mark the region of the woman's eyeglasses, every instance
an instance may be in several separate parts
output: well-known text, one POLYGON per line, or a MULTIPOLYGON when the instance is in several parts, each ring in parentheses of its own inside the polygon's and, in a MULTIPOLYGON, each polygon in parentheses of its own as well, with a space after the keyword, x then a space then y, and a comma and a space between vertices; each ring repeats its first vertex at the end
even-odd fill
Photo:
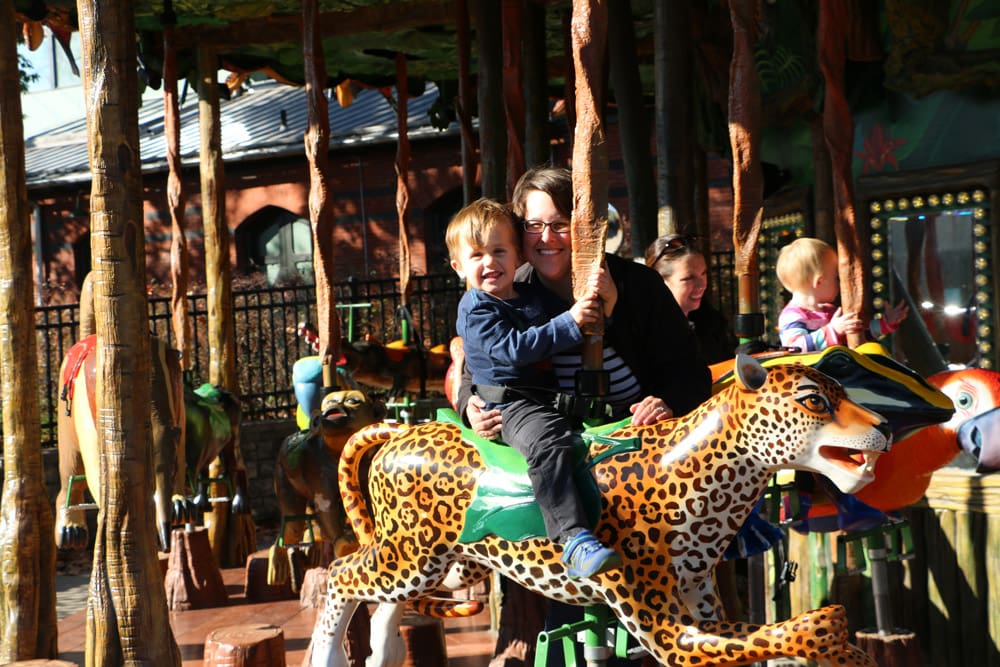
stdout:
POLYGON ((533 234, 542 234, 547 226, 553 233, 564 234, 570 232, 571 226, 569 222, 564 220, 557 220, 550 222, 533 219, 523 220, 522 225, 526 233, 533 234))

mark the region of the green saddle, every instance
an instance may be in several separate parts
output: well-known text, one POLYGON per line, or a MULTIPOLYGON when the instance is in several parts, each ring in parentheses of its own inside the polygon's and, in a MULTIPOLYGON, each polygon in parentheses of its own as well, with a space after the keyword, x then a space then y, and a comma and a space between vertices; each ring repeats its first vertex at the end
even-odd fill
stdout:
MULTIPOLYGON (((438 409, 436 420, 454 424, 460 428, 464 439, 476 448, 485 462, 486 470, 480 474, 473 499, 467 511, 465 524, 458 542, 471 543, 491 534, 513 541, 546 536, 542 515, 535 499, 527 472, 527 463, 523 456, 510 446, 480 437, 464 425, 456 412, 450 409, 438 409)), ((601 496, 596 482, 590 472, 594 465, 607 458, 623 452, 637 451, 640 446, 640 438, 617 439, 603 435, 628 424, 629 418, 616 423, 589 428, 581 434, 583 442, 578 450, 578 460, 573 474, 591 530, 596 527, 601 511, 601 496), (588 458, 589 444, 596 441, 611 445, 594 458, 588 458)))

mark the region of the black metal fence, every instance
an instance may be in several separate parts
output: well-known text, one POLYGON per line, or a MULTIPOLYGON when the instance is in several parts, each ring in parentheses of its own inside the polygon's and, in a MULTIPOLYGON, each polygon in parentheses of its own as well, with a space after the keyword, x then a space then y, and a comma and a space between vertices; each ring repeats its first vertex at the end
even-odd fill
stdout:
MULTIPOLYGON (((314 352, 296 331, 300 322, 316 323, 315 294, 313 286, 234 288, 233 294, 238 382, 246 421, 293 417, 295 406, 291 375, 294 361, 314 352)), ((401 338, 400 297, 398 279, 350 280, 333 285, 343 336, 352 340, 368 334, 385 341, 401 338)), ((78 336, 79 310, 76 304, 39 307, 35 310, 39 362, 42 446, 55 445, 60 388, 59 365, 78 336)), ((426 347, 449 341, 454 334, 457 305, 465 285, 452 273, 414 277, 408 306, 412 321, 412 334, 420 337, 426 347)), ((195 385, 208 379, 207 303, 205 294, 193 294, 188 297, 189 314, 193 321, 192 367, 187 380, 195 385)), ((710 260, 713 303, 729 318, 735 310, 736 298, 732 252, 716 252, 710 260)), ((153 332, 173 344, 169 298, 149 299, 150 325, 153 332)))
MULTIPOLYGON (((315 292, 311 285, 233 290, 233 303, 238 381, 246 421, 292 417, 295 406, 291 373, 295 360, 314 353, 297 331, 299 322, 316 323, 315 292)), ((62 359, 78 337, 79 309, 77 304, 43 306, 35 310, 39 362, 42 446, 55 445, 61 383, 59 369, 62 359)), ((353 339, 369 334, 386 341, 400 338, 400 308, 402 301, 398 281, 391 279, 349 280, 333 285, 343 336, 353 339)), ((464 290, 464 283, 451 273, 416 277, 407 304, 412 320, 411 335, 419 335, 425 346, 448 342, 454 334, 457 304, 464 290)), ((187 380, 195 385, 208 380, 207 303, 205 294, 190 294, 188 298, 189 314, 193 321, 192 367, 187 380)), ((174 337, 170 324, 170 303, 168 298, 151 298, 149 302, 150 325, 153 332, 173 345, 174 337)))

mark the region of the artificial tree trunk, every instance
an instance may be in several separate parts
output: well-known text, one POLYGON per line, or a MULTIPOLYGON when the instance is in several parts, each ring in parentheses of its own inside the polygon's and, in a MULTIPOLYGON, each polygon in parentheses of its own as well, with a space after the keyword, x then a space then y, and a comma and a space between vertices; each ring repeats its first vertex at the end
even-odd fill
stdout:
POLYGON ((541 4, 530 0, 525 3, 522 25, 523 60, 522 75, 525 113, 524 124, 524 165, 529 168, 548 163, 550 156, 549 133, 549 105, 547 91, 547 65, 545 36, 545 7, 541 4))
POLYGON ((27 198, 22 117, 13 1, 0 0, 0 189, 0 332, 0 362, 2 386, 4 484, 0 509, 0 557, 5 565, 0 572, 0 662, 57 657, 57 638, 55 578, 54 514, 44 486, 40 441, 37 356, 35 346, 34 311, 30 295, 34 294, 30 216, 27 198))
MULTIPOLYGON (((573 275, 574 289, 587 284, 587 279, 603 262, 607 220, 607 160, 606 145, 601 117, 603 59, 606 42, 607 8, 601 0, 575 0, 571 25, 573 60, 577 87, 575 96, 577 125, 574 137, 573 168, 574 206, 572 217, 573 275)), ((544 624, 548 601, 508 579, 504 584, 497 642, 491 667, 516 667, 533 663, 535 659, 535 641, 544 624)), ((600 370, 603 363, 603 323, 586 329, 587 335, 583 350, 583 369, 600 370)))
POLYGON ((303 0, 303 50, 308 111, 308 127, 305 137, 305 149, 309 164, 310 183, 309 196, 309 208, 313 242, 313 261, 316 302, 324 392, 336 387, 336 363, 340 356, 340 328, 335 306, 335 298, 331 288, 333 247, 333 213, 329 193, 330 174, 329 163, 329 116, 326 95, 327 77, 321 35, 318 29, 318 5, 316 0, 303 0))
POLYGON ((656 181, 652 157, 649 150, 650 139, 649 120, 644 104, 635 45, 635 34, 630 0, 608 3, 608 33, 609 73, 618 110, 618 123, 624 168, 628 189, 632 252, 633 257, 643 257, 645 247, 657 237, 657 214, 656 181))
POLYGON ((91 239, 94 270, 94 303, 97 344, 96 405, 101 484, 90 591, 87 608, 86 665, 91 666, 133 664, 180 665, 181 655, 171 633, 158 559, 153 506, 148 490, 153 487, 153 463, 149 411, 151 397, 148 322, 145 286, 144 239, 137 111, 138 104, 134 18, 132 4, 82 0, 78 5, 82 50, 89 153, 92 176, 91 205, 91 239))
POLYGON ((731 148, 733 159, 733 234, 735 266, 734 270, 738 283, 738 314, 759 313, 759 272, 757 254, 762 218, 763 194, 763 176, 759 151, 761 114, 759 82, 754 60, 757 26, 756 11, 758 0, 730 0, 730 13, 733 35, 733 50, 730 68, 730 83, 728 115, 731 148))
POLYGON ((180 146, 180 121, 177 82, 178 74, 176 48, 174 44, 175 30, 173 23, 175 19, 172 8, 171 0, 167 0, 164 7, 165 24, 163 33, 164 43, 163 81, 164 113, 164 130, 166 145, 168 170, 167 185, 167 202, 171 223, 170 268, 172 282, 171 305, 171 321, 176 349, 181 353, 181 368, 188 371, 192 366, 192 324, 188 315, 187 298, 190 260, 185 230, 186 226, 185 213, 186 199, 182 188, 180 146))
POLYGON ((512 195, 515 185, 525 170, 524 140, 525 126, 525 102, 522 81, 523 70, 522 49, 522 40, 524 16, 523 9, 523 0, 503 0, 502 9, 502 32, 503 96, 507 135, 507 167, 506 171, 507 199, 512 195))
MULTIPOLYGON (((607 145, 602 119, 604 62, 607 40, 608 10, 604 0, 575 0, 571 28, 573 58, 576 86, 576 124, 574 133, 573 166, 572 261, 574 295, 577 299, 584 295, 589 278, 604 262, 604 245, 607 229, 608 164, 607 145)), ((584 328, 583 365, 585 369, 601 369, 603 357, 603 321, 584 328)))
POLYGON ((209 360, 209 381, 238 393, 235 357, 229 250, 230 236, 225 217, 224 196, 224 176, 221 143, 221 130, 218 85, 216 79, 218 67, 216 53, 211 47, 203 45, 198 51, 201 197, 202 217, 204 229, 208 322, 208 345, 212 353, 209 360))
POLYGON ((500 0, 475 0, 474 5, 474 20, 478 50, 477 78, 479 131, 482 196, 500 201, 506 200, 506 137, 503 105, 496 103, 496 92, 503 89, 502 64, 502 50, 500 32, 497 28, 501 23, 502 17, 500 0))
MULTIPOLYGON (((854 129, 853 118, 846 95, 844 77, 848 31, 852 22, 847 0, 826 0, 820 4, 818 34, 819 65, 825 79, 823 118, 823 128, 830 159, 833 199, 833 224, 836 236, 841 288, 841 306, 844 312, 862 312, 865 304, 865 275, 855 217, 852 164, 852 153, 854 129)), ((864 342, 864 332, 853 332, 846 335, 849 347, 856 347, 864 342)))
POLYGON ((395 163, 396 183, 396 204, 398 220, 399 270, 401 305, 406 308, 411 287, 411 263, 408 233, 409 207, 409 192, 408 181, 411 152, 408 134, 408 104, 406 55, 398 52, 395 56, 396 70, 396 95, 397 131, 398 137, 395 163))
MULTIPOLYGON (((224 387, 239 396, 239 388, 237 376, 230 261, 230 233, 225 219, 223 166, 221 144, 221 131, 216 53, 210 46, 202 45, 198 50, 201 196, 204 242, 208 322, 209 382, 224 387)), ((229 504, 213 503, 213 510, 205 515, 205 521, 213 551, 220 567, 242 566, 255 548, 255 527, 249 514, 236 515, 231 513, 229 504)), ((240 445, 235 442, 236 470, 225 470, 231 478, 246 474, 240 445)), ((208 468, 211 479, 221 479, 224 469, 220 458, 216 458, 208 468)), ((225 497, 229 487, 214 481, 210 486, 210 497, 225 497)))
POLYGON ((691 175, 693 123, 691 33, 688 3, 675 0, 654 3, 655 55, 655 79, 658 194, 658 234, 663 235, 689 230, 693 225, 693 182, 691 175))
POLYGON ((458 94, 454 102, 461 135, 461 150, 463 205, 470 203, 474 196, 476 176, 476 141, 471 122, 473 102, 470 72, 471 49, 470 24, 468 5, 468 0, 456 0, 456 25, 458 72, 458 94))

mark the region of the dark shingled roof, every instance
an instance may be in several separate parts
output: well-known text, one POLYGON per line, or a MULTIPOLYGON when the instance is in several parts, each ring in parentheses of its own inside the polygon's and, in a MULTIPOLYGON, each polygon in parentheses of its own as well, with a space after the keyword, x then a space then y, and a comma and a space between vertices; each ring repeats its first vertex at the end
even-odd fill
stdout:
MULTIPOLYGON (((280 84, 270 80, 255 83, 242 94, 220 103, 223 160, 229 161, 304 155, 304 135, 308 125, 306 89, 280 84)), ((86 121, 82 118, 29 139, 26 143, 25 152, 28 187, 89 182, 91 178, 88 164, 86 121)), ((362 89, 350 106, 342 109, 335 99, 329 102, 330 149, 349 145, 393 141, 397 139, 395 111, 378 90, 362 89)), ((138 113, 142 169, 144 173, 165 171, 167 167, 162 104, 147 101, 138 113)), ((197 164, 199 157, 198 102, 196 94, 189 94, 180 109, 181 127, 181 156, 184 164, 197 164)), ((441 131, 432 127, 427 111, 439 97, 437 88, 429 84, 423 95, 408 99, 408 126, 411 139, 440 135, 441 131)), ((458 132, 455 124, 445 132, 458 132)))

